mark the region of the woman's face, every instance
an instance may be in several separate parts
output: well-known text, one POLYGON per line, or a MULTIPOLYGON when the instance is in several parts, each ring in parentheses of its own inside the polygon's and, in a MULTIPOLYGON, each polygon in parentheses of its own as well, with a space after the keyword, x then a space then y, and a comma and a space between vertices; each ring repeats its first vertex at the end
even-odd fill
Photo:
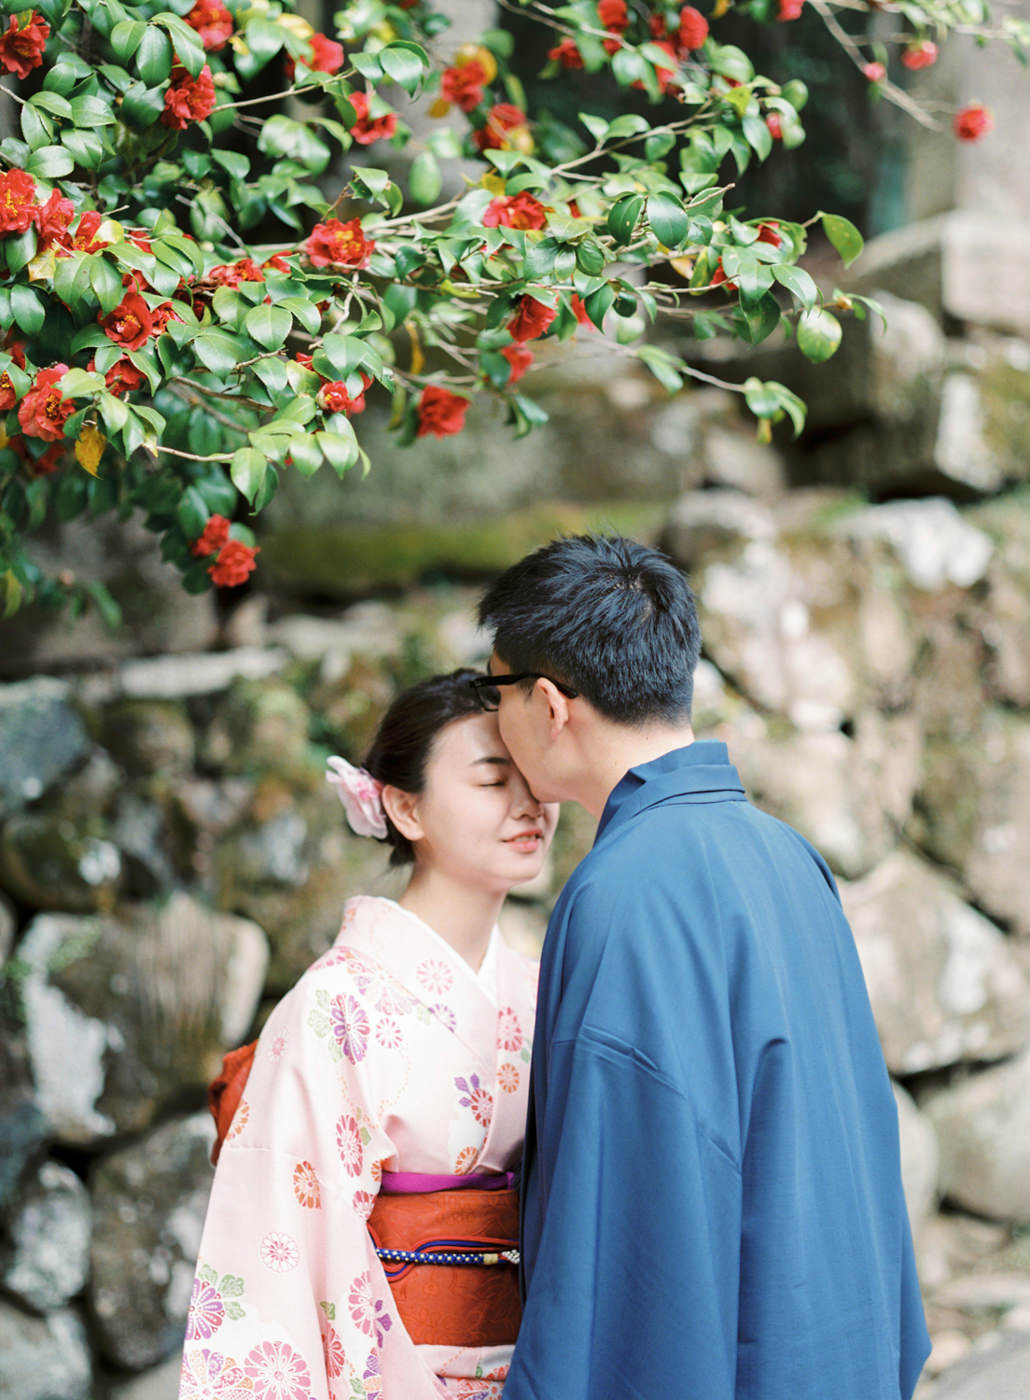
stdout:
POLYGON ((423 833, 415 841, 416 858, 469 885, 500 893, 534 878, 541 869, 556 825, 559 806, 537 802, 500 738, 496 713, 472 714, 447 724, 437 735, 427 762, 423 792, 416 797, 413 813, 423 833))

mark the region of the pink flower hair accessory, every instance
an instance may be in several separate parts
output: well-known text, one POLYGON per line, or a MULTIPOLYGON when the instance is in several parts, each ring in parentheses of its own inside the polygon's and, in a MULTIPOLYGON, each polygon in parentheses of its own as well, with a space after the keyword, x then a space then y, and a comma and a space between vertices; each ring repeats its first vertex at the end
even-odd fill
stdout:
POLYGON ((327 765, 330 770, 326 775, 327 781, 334 786, 344 808, 348 823, 356 835, 371 836, 381 839, 387 837, 387 825, 381 798, 382 784, 364 769, 354 766, 341 757, 335 755, 328 758, 327 765))

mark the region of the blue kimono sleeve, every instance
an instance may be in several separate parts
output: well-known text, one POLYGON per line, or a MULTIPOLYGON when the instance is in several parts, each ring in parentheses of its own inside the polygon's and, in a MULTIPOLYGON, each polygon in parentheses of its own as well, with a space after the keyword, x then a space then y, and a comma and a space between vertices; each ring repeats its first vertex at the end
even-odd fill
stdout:
POLYGON ((606 1032, 584 1027, 575 1039, 551 1043, 545 1103, 539 1104, 538 1152, 528 1180, 524 1229, 533 1263, 524 1315, 504 1400, 591 1400, 618 1395, 621 1400, 651 1400, 669 1393, 732 1400, 735 1384, 741 1194, 739 1168, 720 1146, 702 1132, 684 1095, 646 1056, 606 1032))

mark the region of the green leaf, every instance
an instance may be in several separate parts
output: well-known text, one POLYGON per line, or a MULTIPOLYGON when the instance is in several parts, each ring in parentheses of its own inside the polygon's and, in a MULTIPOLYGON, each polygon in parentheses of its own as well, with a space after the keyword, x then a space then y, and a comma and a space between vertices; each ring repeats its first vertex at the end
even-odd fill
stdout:
POLYGON ((25 104, 21 107, 20 124, 23 136, 31 152, 46 146, 52 140, 54 132, 52 119, 29 104, 25 104))
POLYGON ((142 21, 124 20, 114 26, 109 37, 111 47, 117 59, 124 64, 139 49, 148 29, 148 25, 142 21))
POLYGON ((68 150, 76 164, 88 170, 96 170, 103 161, 105 153, 102 139, 94 132, 89 130, 67 129, 62 134, 62 145, 68 150))
POLYGON ((442 177, 437 159, 431 151, 425 151, 417 155, 411 165, 408 181, 408 186, 412 199, 422 205, 430 205, 437 199, 442 187, 442 177))
POLYGON ((292 327, 292 319, 289 312, 277 306, 262 303, 252 308, 244 318, 244 326, 248 334, 260 345, 269 350, 279 349, 284 343, 292 327))
POLYGON ((102 392, 97 396, 101 414, 110 433, 120 433, 126 426, 130 417, 130 411, 127 405, 120 399, 108 392, 102 392))
POLYGON ((675 393, 682 387, 683 381, 680 371, 683 362, 656 346, 645 345, 637 352, 637 356, 650 370, 655 377, 669 393, 675 393))
POLYGON ((196 31, 179 16, 169 11, 163 11, 153 16, 151 23, 160 25, 167 30, 172 42, 176 58, 187 70, 192 77, 196 78, 206 63, 206 55, 201 41, 196 31))
POLYGON ((87 371, 73 367, 68 370, 60 381, 62 394, 68 397, 75 398, 87 396, 105 389, 104 374, 87 371))
POLYGON ((610 284, 606 283, 584 299, 584 305, 591 322, 599 329, 603 329, 604 317, 611 308, 615 299, 615 292, 610 284))
POLYGON ((202 534, 211 512, 204 498, 196 486, 190 485, 183 492, 176 510, 176 519, 183 533, 188 540, 195 540, 202 534))
POLYGON ((644 207, 644 196, 640 194, 627 194, 617 199, 610 209, 607 216, 607 227, 618 246, 624 246, 631 241, 637 222, 644 207))
POLYGON ((818 217, 822 220, 822 225, 827 237, 838 253, 846 266, 850 266, 863 250, 864 241, 859 231, 854 224, 844 217, 819 211, 818 217))
POLYGON ((31 225, 22 233, 8 237, 5 241, 5 251, 8 269, 12 273, 16 273, 26 266, 36 254, 37 246, 37 233, 35 227, 31 225))
POLYGON ((15 284, 11 289, 11 307, 14 318, 19 327, 26 335, 35 336, 43 327, 46 315, 45 303, 40 295, 34 288, 21 284, 15 284))
POLYGON ((68 119, 73 117, 73 105, 66 97, 44 89, 34 94, 29 100, 29 105, 47 112, 52 115, 62 119, 68 119))
POLYGON ((758 344, 765 340, 779 325, 781 317, 780 309, 775 297, 767 291, 757 301, 753 300, 746 304, 741 300, 741 309, 747 330, 747 338, 751 344, 758 344))
POLYGON ((819 363, 829 359, 836 351, 841 341, 842 331, 840 324, 834 316, 824 308, 814 308, 803 313, 798 322, 797 329, 797 343, 803 354, 811 361, 819 363))
POLYGON ((818 295, 818 289, 812 277, 803 269, 795 265, 773 264, 772 271, 774 278, 782 285, 807 309, 814 305, 818 295))
POLYGON ((317 335, 321 326, 322 315, 315 303, 301 296, 289 296, 277 301, 276 305, 288 312, 301 326, 309 335, 317 335))
POLYGON ((271 395, 278 395, 286 389, 288 384, 288 376, 285 363, 279 358, 275 356, 268 356, 257 361, 252 367, 253 372, 257 378, 261 382, 271 395))
POLYGON ((419 89, 429 64, 428 53, 418 45, 404 40, 385 45, 377 54, 378 61, 384 73, 411 95, 415 95, 419 89))
POLYGON ((247 156, 239 152, 212 150, 211 155, 214 161, 223 167, 233 179, 242 180, 246 178, 250 169, 250 162, 247 156))
POLYGON ((53 145, 44 145, 33 151, 29 156, 24 167, 29 174, 46 179, 56 179, 70 174, 74 168, 74 160, 71 154, 61 146, 53 145))
POLYGON ((263 124, 258 139, 258 147, 264 154, 280 157, 287 157, 300 163, 312 174, 320 174, 327 166, 331 157, 331 147, 306 124, 281 115, 269 117, 263 124))
POLYGON ((323 454, 320 446, 314 437, 309 437, 302 434, 296 434, 290 438, 289 452, 292 464, 304 477, 310 477, 321 467, 323 460, 323 454))
POLYGON ((232 482, 249 503, 253 504, 264 483, 268 463, 264 454, 252 447, 238 449, 232 457, 230 465, 230 474, 232 482))
POLYGON ((647 200, 647 216, 656 237, 665 247, 672 249, 681 246, 686 237, 688 228, 688 217, 680 201, 670 194, 657 192, 650 195, 647 200))
POLYGON ((316 434, 316 439, 326 459, 340 477, 358 461, 359 447, 353 429, 348 421, 337 414, 333 432, 321 431, 316 434))
POLYGON ((166 81, 170 75, 172 63, 172 44, 168 35, 155 23, 143 25, 144 32, 139 40, 135 55, 135 64, 142 80, 150 87, 166 81))
POLYGON ((193 340, 192 347, 197 357, 203 365, 213 373, 222 376, 229 374, 241 360, 239 341, 221 332, 208 330, 203 332, 193 340))
POLYGON ((651 128, 647 118, 640 114, 628 113, 616 117, 608 127, 604 138, 606 142, 630 136, 646 133, 651 128))

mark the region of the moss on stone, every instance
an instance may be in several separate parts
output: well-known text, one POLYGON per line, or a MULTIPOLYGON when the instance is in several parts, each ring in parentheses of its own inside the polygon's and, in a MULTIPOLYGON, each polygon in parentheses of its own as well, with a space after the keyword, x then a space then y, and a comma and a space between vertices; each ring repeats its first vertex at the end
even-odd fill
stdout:
POLYGON ((1026 480, 1030 475, 1030 373, 1012 366, 1002 359, 995 359, 985 368, 980 377, 980 387, 984 416, 984 438, 1009 478, 1026 480))
POLYGON ((590 531, 615 531, 650 540, 658 533, 666 508, 652 502, 620 502, 590 506, 550 503, 512 514, 504 519, 456 526, 316 529, 296 527, 277 530, 262 539, 263 562, 282 582, 335 596, 352 596, 378 589, 407 587, 433 572, 460 577, 491 575, 557 535, 590 531))

